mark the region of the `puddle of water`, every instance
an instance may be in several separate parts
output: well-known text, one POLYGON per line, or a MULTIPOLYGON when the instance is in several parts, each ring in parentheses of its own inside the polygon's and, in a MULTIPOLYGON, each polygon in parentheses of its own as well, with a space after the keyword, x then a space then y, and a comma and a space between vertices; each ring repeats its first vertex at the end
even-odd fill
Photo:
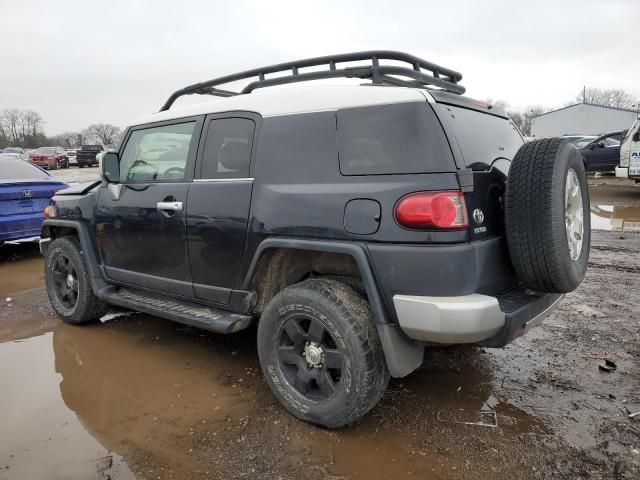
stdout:
POLYGON ((322 478, 323 472, 355 478, 458 478, 455 473, 484 464, 488 467, 505 452, 501 446, 488 456, 481 443, 505 442, 504 448, 520 448, 514 439, 523 432, 544 432, 540 422, 512 407, 494 400, 499 428, 468 426, 454 422, 476 420, 481 409, 493 399, 491 366, 480 353, 456 355, 445 350, 428 354, 428 366, 403 381, 394 380, 382 401, 359 425, 339 431, 317 429, 294 419, 277 404, 261 377, 255 349, 255 331, 225 338, 140 314, 100 324, 76 327, 58 323, 49 333, 22 341, 0 343, 0 364, 16 367, 0 369, 0 384, 5 394, 0 394, 0 446, 0 467, 9 480, 25 478, 88 478, 84 472, 95 471, 102 457, 112 457, 111 479, 129 479, 134 474, 152 478, 233 478, 274 471, 272 464, 277 461, 277 473, 299 478, 322 478), (300 468, 300 458, 318 470, 300 468), (277 457, 262 453, 266 449, 278 450, 277 457))
POLYGON ((20 244, 18 245, 5 245, 0 248, 0 261, 2 261, 2 274, 0 277, 0 301, 4 301, 8 297, 15 293, 43 286, 44 284, 44 262, 38 251, 38 247, 30 244, 20 244))
POLYGON ((591 223, 592 229, 635 232, 640 231, 640 189, 635 187, 623 188, 616 186, 605 185, 605 186, 590 186, 590 199, 591 223))
POLYGON ((51 360, 53 356, 52 332, 25 341, 6 343, 0 349, 1 380, 0 409, 2 413, 2 432, 0 436, 0 475, 3 479, 52 478, 96 478, 99 473, 116 475, 121 479, 134 479, 133 475, 121 458, 107 449, 87 432, 72 409, 68 408, 60 394, 61 377, 54 369, 51 360))
POLYGON ((636 207, 632 206, 622 206, 602 204, 592 204, 590 208, 591 212, 591 223, 592 229, 636 232, 640 231, 640 206, 636 207))

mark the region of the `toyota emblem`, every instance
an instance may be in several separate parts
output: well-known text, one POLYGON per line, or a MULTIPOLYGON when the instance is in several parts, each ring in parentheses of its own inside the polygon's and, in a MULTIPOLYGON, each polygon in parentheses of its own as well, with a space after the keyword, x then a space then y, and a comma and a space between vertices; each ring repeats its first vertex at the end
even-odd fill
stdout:
POLYGON ((476 209, 473 211, 473 215, 474 221, 478 224, 482 224, 484 221, 484 214, 482 210, 480 209, 476 209))

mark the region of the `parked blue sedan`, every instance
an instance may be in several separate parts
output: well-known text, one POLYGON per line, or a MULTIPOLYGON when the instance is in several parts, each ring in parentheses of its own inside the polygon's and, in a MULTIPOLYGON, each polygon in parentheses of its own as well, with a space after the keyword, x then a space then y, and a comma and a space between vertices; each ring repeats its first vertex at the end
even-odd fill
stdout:
POLYGON ((44 210, 55 191, 69 187, 65 183, 58 181, 47 172, 23 160, 18 159, 12 156, 0 154, 0 244, 9 241, 39 236, 41 229, 41 224, 44 219, 44 210))

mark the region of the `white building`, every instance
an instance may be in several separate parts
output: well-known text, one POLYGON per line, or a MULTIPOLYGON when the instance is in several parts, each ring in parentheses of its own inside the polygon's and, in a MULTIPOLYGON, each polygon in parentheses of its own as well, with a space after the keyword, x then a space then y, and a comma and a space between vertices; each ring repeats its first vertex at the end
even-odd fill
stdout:
POLYGON ((576 135, 595 135, 628 129, 639 115, 636 110, 618 108, 582 103, 578 103, 533 117, 531 130, 533 135, 537 138, 575 134, 576 135))

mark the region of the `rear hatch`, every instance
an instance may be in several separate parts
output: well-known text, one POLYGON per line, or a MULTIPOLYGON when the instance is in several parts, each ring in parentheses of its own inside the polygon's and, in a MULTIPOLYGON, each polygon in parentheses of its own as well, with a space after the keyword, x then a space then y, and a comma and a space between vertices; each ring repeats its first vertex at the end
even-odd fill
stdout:
POLYGON ((510 162, 524 141, 519 131, 502 108, 493 106, 464 97, 443 92, 432 92, 437 101, 435 109, 445 129, 458 165, 464 170, 460 173, 462 179, 472 180, 473 190, 465 193, 465 197, 469 215, 469 232, 471 240, 479 240, 504 235, 504 204, 503 199, 510 162))

